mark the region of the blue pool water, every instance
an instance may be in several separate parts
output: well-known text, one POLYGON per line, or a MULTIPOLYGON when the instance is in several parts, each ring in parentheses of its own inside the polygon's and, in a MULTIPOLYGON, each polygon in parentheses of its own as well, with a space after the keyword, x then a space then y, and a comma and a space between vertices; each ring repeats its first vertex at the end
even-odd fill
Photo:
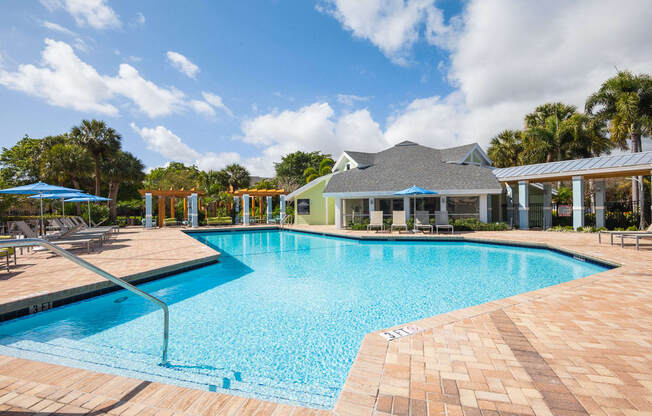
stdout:
POLYGON ((170 305, 170 367, 158 366, 161 348, 162 314, 157 307, 124 290, 0 324, 0 353, 95 370, 278 401, 328 408, 334 404, 365 334, 395 325, 560 283, 603 271, 604 267, 546 250, 461 242, 434 242, 362 241, 287 231, 272 230, 194 234, 195 238, 219 250, 223 254, 219 263, 140 285, 142 289, 162 299, 170 305))

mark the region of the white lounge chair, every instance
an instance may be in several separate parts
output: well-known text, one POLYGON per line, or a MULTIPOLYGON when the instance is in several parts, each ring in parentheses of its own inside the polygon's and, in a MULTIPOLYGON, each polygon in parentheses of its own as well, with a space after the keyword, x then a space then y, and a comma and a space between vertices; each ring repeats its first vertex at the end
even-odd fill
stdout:
POLYGON ((428 211, 416 211, 415 220, 415 229, 421 230, 422 229, 428 229, 431 234, 433 231, 433 226, 430 224, 429 213, 428 211))
POLYGON ((621 237, 621 246, 623 245, 622 240, 622 236, 631 236, 642 235, 640 236, 652 235, 652 224, 644 231, 598 231, 598 242, 601 243, 601 238, 602 234, 606 234, 610 236, 610 242, 612 246, 614 243, 614 236, 621 237))
POLYGON ((371 229, 376 229, 382 231, 386 230, 385 229, 385 225, 383 221, 383 211, 372 211, 370 214, 370 222, 367 226, 367 232, 371 229))
POLYGON ((393 221, 390 230, 392 231, 396 228, 403 228, 407 231, 408 228, 405 217, 405 211, 400 210, 402 211, 393 211, 393 221))
POLYGON ((435 215, 435 226, 436 232, 438 235, 440 227, 442 229, 449 229, 451 232, 451 234, 454 234, 454 227, 449 222, 449 220, 447 212, 437 212, 435 215))

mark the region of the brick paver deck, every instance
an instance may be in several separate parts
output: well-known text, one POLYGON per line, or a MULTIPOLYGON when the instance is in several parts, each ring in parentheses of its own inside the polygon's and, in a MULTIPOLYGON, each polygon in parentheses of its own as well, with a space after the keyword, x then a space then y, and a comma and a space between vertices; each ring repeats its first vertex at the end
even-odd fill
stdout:
MULTIPOLYGON (((388 343, 375 332, 365 337, 334 412, 343 415, 396 414, 400 415, 509 416, 652 415, 652 247, 642 247, 642 251, 597 244, 597 236, 588 234, 511 231, 466 234, 467 238, 549 244, 624 265, 619 268, 547 288, 417 321, 423 331, 388 343)), ((239 397, 195 390, 7 357, 0 357, 0 412, 92 414, 137 415, 164 414, 325 414, 329 413, 239 397)), ((313 230, 333 232, 332 228, 313 226, 313 230)))

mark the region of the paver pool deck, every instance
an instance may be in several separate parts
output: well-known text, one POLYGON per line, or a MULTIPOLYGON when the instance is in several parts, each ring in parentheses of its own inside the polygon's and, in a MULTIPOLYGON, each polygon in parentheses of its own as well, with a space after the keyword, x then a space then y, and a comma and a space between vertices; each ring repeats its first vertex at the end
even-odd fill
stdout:
MULTIPOLYGON (((652 415, 652 245, 643 245, 640 251, 597 243, 596 234, 511 231, 464 233, 466 240, 488 240, 543 244, 623 265, 614 269, 547 288, 417 321, 422 332, 389 342, 376 333, 366 335, 333 413, 344 415, 395 414, 399 415, 508 416, 652 415)), ((331 411, 315 410, 110 375, 10 357, 0 356, 0 414, 108 414, 129 416, 163 414, 211 415, 216 414, 330 414, 331 411)), ((81 256, 120 277, 188 261, 199 261, 217 254, 176 229, 149 231, 128 229, 102 253, 81 256)), ((45 253, 19 256, 18 273, 0 275, 0 305, 30 297, 97 283, 97 279, 59 258, 46 258, 45 253)), ((296 228, 334 234, 376 236, 372 233, 345 231, 316 226, 296 228)))

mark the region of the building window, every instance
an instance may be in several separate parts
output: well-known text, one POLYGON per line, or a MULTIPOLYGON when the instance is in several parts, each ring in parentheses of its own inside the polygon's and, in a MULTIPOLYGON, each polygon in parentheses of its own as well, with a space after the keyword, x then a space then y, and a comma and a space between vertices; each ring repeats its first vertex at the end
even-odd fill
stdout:
POLYGON ((297 214, 300 215, 310 215, 310 199, 298 199, 297 202, 297 214))
POLYGON ((349 163, 347 163, 345 169, 346 171, 350 170, 351 166, 351 164, 349 163))
POLYGON ((447 210, 449 215, 452 216, 468 218, 479 218, 479 197, 475 196, 471 196, 469 197, 447 197, 447 210))

